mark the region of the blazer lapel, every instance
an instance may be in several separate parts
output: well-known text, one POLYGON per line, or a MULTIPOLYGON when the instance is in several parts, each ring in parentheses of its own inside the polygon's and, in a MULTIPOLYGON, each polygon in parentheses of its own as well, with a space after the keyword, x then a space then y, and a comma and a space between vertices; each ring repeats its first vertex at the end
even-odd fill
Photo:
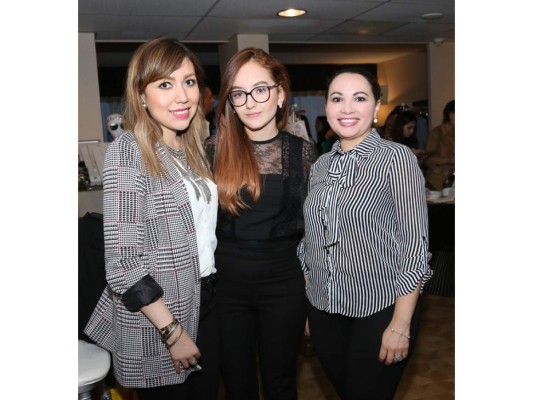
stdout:
MULTIPOLYGON (((168 151, 165 151, 161 145, 157 143, 156 147, 163 165, 168 173, 166 177, 167 182, 174 197, 177 202, 179 208, 185 206, 192 217, 192 210, 190 205, 190 201, 187 190, 183 181, 183 179, 177 168, 172 160, 170 155, 168 151)), ((194 229, 194 225, 192 228, 194 229)))

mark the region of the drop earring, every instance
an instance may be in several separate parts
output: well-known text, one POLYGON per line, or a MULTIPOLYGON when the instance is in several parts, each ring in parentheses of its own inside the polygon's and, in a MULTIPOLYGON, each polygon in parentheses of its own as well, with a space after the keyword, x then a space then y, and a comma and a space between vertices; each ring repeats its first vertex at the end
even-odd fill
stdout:
POLYGON ((147 105, 144 98, 141 96, 141 98, 142 104, 144 108, 147 108, 147 105))
POLYGON ((375 125, 378 121, 378 118, 376 117, 374 117, 373 122, 375 125))
POLYGON ((282 104, 278 104, 278 108, 281 109, 282 108, 282 104))

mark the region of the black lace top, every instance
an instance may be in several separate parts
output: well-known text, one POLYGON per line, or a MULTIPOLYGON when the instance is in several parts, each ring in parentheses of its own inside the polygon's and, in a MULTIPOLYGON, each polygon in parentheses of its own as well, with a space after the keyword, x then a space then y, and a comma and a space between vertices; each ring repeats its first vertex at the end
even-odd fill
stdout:
MULTIPOLYGON (((269 141, 253 142, 260 173, 263 179, 260 198, 255 205, 244 189, 241 190, 242 198, 250 208, 241 211, 239 216, 234 216, 219 209, 217 228, 217 239, 262 240, 289 238, 299 239, 303 233, 304 224, 302 210, 307 191, 307 185, 310 169, 316 158, 316 150, 313 144, 286 132, 281 132, 269 141)), ((212 165, 216 162, 215 156, 216 134, 206 139, 205 146, 212 165)))

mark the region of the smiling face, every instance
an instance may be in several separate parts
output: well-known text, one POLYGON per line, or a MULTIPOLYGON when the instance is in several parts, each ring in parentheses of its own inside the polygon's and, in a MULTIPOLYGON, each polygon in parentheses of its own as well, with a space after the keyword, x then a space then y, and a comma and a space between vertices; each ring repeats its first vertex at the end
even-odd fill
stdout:
MULTIPOLYGON (((270 98, 265 102, 259 103, 253 99, 251 95, 247 95, 245 104, 234 109, 238 117, 243 124, 246 134, 254 140, 265 140, 273 136, 277 133, 276 122, 276 115, 278 104, 282 104, 284 100, 284 93, 280 86, 270 88, 270 98)), ((253 61, 249 61, 240 68, 236 75, 230 91, 241 90, 245 92, 249 92, 258 87, 263 86, 271 86, 277 84, 270 75, 269 71, 253 61)))
POLYGON ((333 79, 329 87, 325 110, 328 122, 333 130, 339 137, 342 149, 346 152, 361 142, 371 131, 373 120, 379 109, 380 103, 375 100, 370 84, 365 77, 356 73, 342 73, 333 79))
POLYGON ((163 131, 163 137, 176 137, 176 132, 188 129, 191 121, 197 112, 200 96, 199 88, 193 64, 190 60, 184 59, 179 68, 175 70, 166 78, 151 82, 146 88, 143 97, 152 118, 159 124, 163 131))

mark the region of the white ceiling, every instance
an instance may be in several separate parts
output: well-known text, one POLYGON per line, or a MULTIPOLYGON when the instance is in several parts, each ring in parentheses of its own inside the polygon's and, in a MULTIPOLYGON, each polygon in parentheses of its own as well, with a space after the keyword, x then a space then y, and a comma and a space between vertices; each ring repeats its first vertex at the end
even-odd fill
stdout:
MULTIPOLYGON (((270 48, 283 43, 285 49, 295 45, 337 44, 345 46, 358 43, 362 52, 368 52, 369 44, 378 44, 377 49, 383 48, 386 53, 394 53, 383 56, 380 51, 375 51, 369 62, 379 62, 398 55, 393 51, 395 47, 403 51, 411 46, 425 44, 436 38, 443 38, 447 41, 455 42, 455 0, 367 0, 363 1, 349 0, 78 0, 78 32, 95 32, 97 48, 105 43, 115 43, 115 58, 100 59, 99 64, 121 64, 117 41, 127 48, 127 43, 139 43, 160 35, 171 36, 185 43, 204 44, 207 53, 219 44, 227 43, 235 34, 268 34, 270 48), (275 12, 288 7, 303 8, 308 11, 304 16, 296 18, 280 18, 275 12), (420 17, 423 13, 443 13, 444 17, 437 20, 425 20, 420 17)), ((325 49, 325 45, 313 47, 325 49)))

